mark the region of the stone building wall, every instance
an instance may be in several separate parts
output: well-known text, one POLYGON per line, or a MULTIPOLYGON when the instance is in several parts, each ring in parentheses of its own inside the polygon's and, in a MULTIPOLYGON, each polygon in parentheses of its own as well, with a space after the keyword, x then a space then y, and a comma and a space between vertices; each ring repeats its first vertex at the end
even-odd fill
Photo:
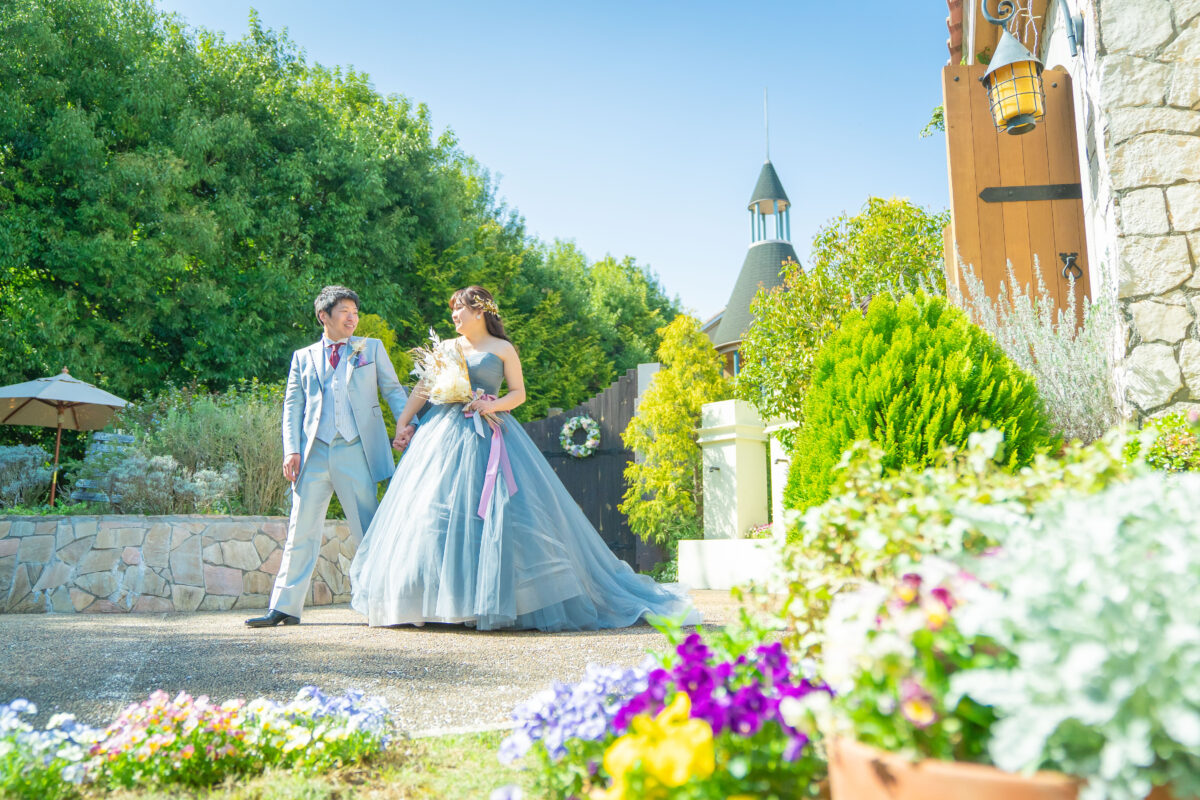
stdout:
POLYGON ((1200 405, 1200 124, 1200 0, 1071 0, 1070 6, 1082 15, 1085 29, 1080 57, 1070 57, 1059 3, 1050 3, 1041 56, 1048 67, 1063 66, 1073 73, 1090 263, 1095 271, 1093 287, 1116 298, 1126 330, 1121 355, 1127 356, 1124 378, 1127 400, 1143 417, 1200 405))
MULTIPOLYGON (((188 515, 184 516, 68 516, 28 517, 0 516, 0 612, 159 612, 266 608, 286 537, 286 517, 235 517, 188 515)), ((349 602, 349 567, 356 545, 345 522, 329 522, 306 603, 313 605, 349 602)))

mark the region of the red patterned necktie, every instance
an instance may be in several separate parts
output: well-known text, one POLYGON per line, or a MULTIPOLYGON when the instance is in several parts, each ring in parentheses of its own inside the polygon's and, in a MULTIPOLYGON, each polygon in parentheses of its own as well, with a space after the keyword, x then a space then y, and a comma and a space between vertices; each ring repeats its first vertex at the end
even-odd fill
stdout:
POLYGON ((340 361, 339 349, 345 342, 337 342, 335 343, 331 343, 332 351, 329 357, 329 361, 331 368, 336 369, 340 361))

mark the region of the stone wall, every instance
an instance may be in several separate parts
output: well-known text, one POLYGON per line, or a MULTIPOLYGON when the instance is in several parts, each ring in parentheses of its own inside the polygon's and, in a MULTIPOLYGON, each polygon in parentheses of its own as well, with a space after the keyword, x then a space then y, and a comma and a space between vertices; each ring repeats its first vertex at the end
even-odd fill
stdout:
POLYGON ((1058 2, 1050 4, 1042 54, 1047 66, 1065 66, 1074 76, 1090 263, 1095 265, 1094 288, 1116 298, 1126 327, 1122 355, 1127 357, 1124 379, 1127 400, 1143 417, 1200 405, 1200 123, 1200 0, 1074 0, 1069 4, 1082 15, 1085 29, 1080 57, 1070 57, 1058 2))
MULTIPOLYGON (((0 516, 0 612, 159 612, 266 608, 286 537, 286 517, 178 516, 64 516, 30 517, 0 516)), ((326 522, 325 538, 307 601, 311 605, 349 602, 349 565, 356 547, 345 522, 326 522)))

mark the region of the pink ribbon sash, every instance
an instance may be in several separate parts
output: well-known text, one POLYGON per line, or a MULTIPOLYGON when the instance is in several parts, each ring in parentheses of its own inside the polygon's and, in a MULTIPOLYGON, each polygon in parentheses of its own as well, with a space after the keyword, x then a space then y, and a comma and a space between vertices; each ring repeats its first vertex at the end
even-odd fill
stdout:
MULTIPOLYGON (((494 494, 497 480, 502 470, 509 495, 515 494, 518 490, 513 474, 501 428, 497 425, 490 425, 493 431, 493 436, 490 447, 489 456, 478 512, 480 518, 486 519, 486 514, 494 494)), ((481 415, 468 412, 468 416, 472 417, 476 432, 481 436, 485 436, 481 422, 481 415)), ((495 399, 494 395, 484 395, 483 399, 495 399)))
POLYGON ((515 494, 518 490, 513 475, 502 432, 499 426, 494 426, 484 484, 478 510, 478 514, 481 518, 485 518, 491 500, 494 494, 498 475, 502 469, 506 486, 510 495, 515 494))

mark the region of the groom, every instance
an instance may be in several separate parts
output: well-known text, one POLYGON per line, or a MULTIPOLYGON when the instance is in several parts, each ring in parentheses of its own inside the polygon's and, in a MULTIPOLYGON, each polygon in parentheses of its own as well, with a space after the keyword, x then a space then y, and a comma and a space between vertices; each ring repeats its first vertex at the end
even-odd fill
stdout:
POLYGON ((327 509, 334 491, 341 502, 352 535, 360 542, 378 506, 376 484, 392 476, 394 464, 380 405, 381 393, 398 419, 407 397, 381 340, 351 336, 358 323, 358 294, 343 286, 326 286, 314 301, 316 315, 324 330, 320 342, 293 352, 283 407, 284 476, 292 483, 292 502, 287 538, 271 597, 269 614, 245 620, 248 627, 268 627, 297 624, 319 554, 327 509))

